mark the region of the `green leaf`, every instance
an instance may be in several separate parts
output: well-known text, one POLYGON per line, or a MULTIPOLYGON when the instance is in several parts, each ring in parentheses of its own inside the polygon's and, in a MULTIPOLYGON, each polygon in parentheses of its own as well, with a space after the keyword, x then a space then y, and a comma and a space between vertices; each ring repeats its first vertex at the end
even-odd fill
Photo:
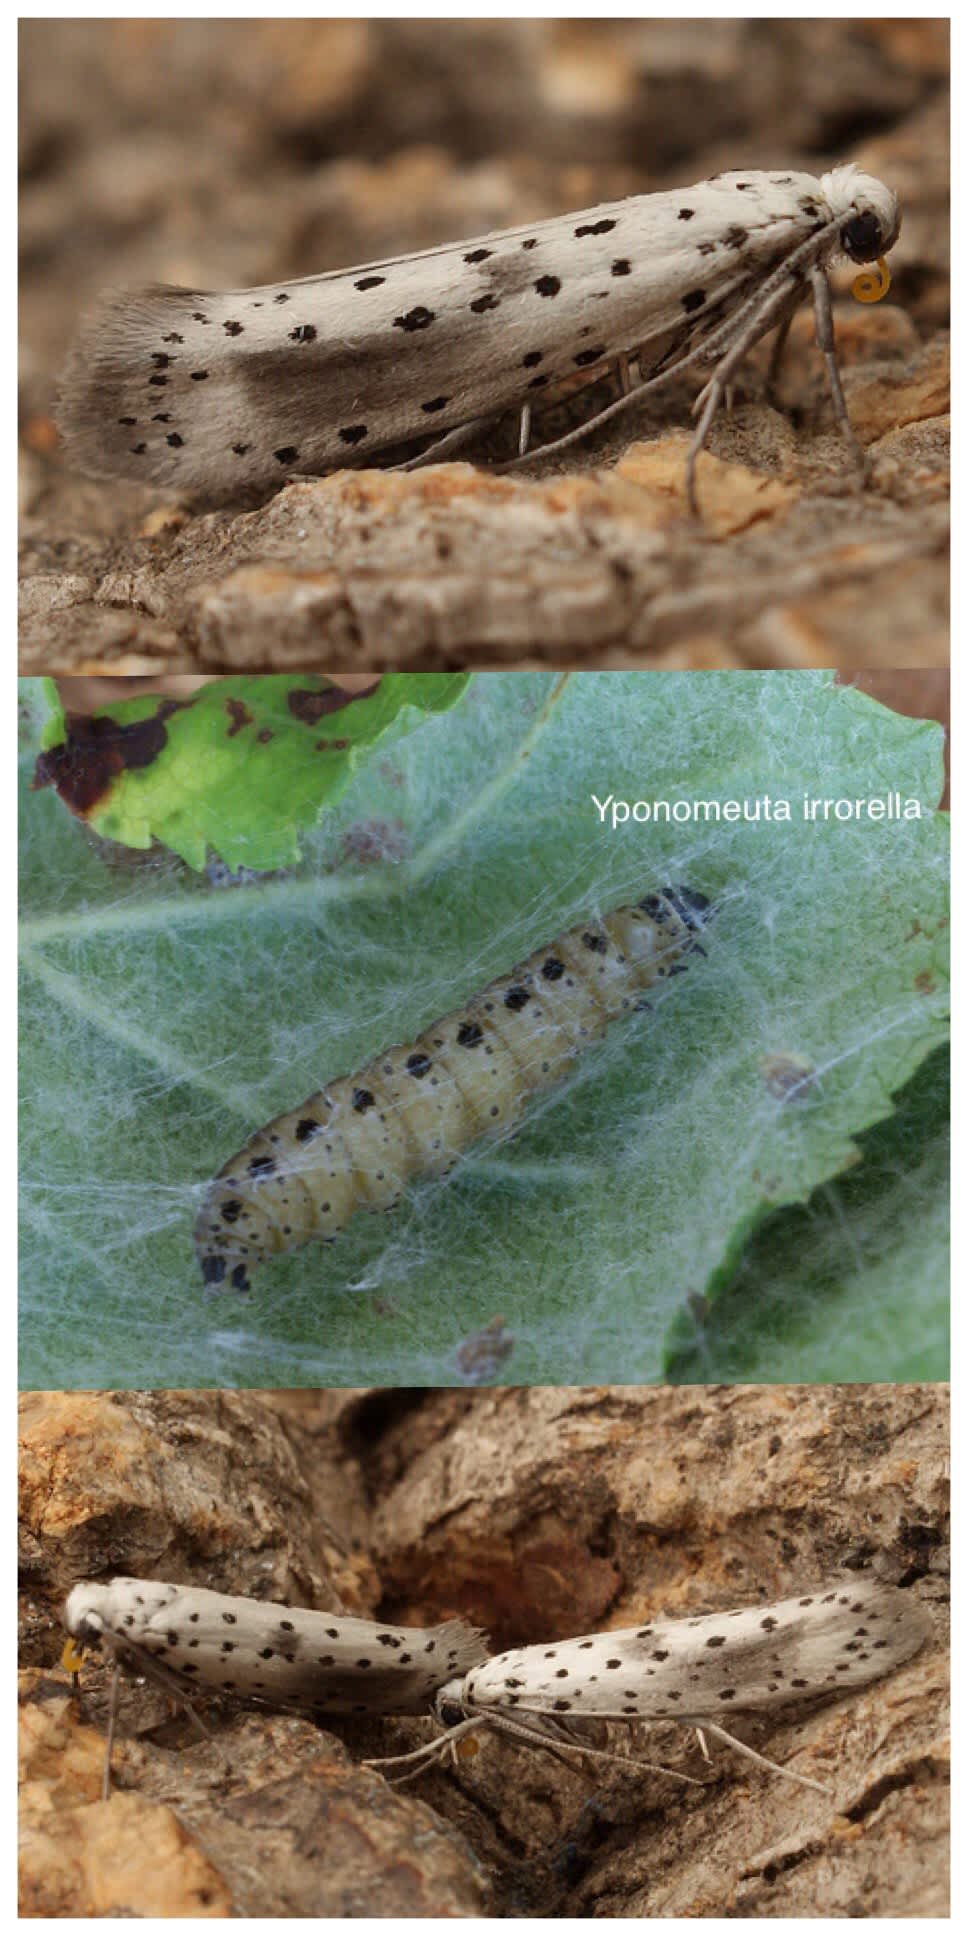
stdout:
POLYGON ((896 1112, 859 1137, 862 1161, 841 1177, 816 1189, 806 1205, 776 1212, 761 1226, 714 1302, 680 1315, 672 1327, 665 1368, 671 1382, 704 1383, 714 1365, 716 1381, 776 1382, 790 1377, 791 1354, 807 1352, 811 1381, 869 1381, 872 1365, 877 1382, 944 1381, 949 1375, 948 1245, 949 1229, 949 1092, 947 1047, 928 1058, 898 1096, 896 1112))
MULTIPOLYGON (((23 811, 24 1381, 32 1385, 458 1383, 458 1345, 499 1315, 516 1341, 498 1376, 505 1382, 641 1382, 661 1378, 677 1317, 724 1301, 747 1245, 780 1206, 804 1202, 860 1162, 864 1131, 891 1120, 895 1098, 945 1036, 947 820, 935 811, 942 784, 940 728, 893 714, 825 674, 506 673, 477 676, 454 707, 361 761, 338 807, 304 838, 302 864, 284 878, 219 888, 156 859, 111 866, 49 793, 28 794, 23 811), (257 1126, 388 1045, 405 1041, 564 927, 672 881, 714 897, 706 954, 580 1061, 572 1081, 534 1108, 517 1138, 468 1152, 448 1177, 418 1184, 389 1217, 357 1216, 334 1246, 310 1246, 260 1267, 250 1300, 202 1293, 190 1233, 205 1184, 257 1126), (794 802, 794 820, 602 822, 593 800, 752 799, 767 792, 794 802), (921 802, 921 819, 802 820, 802 795, 850 799, 895 793, 921 802), (783 1088, 787 1064, 807 1079, 783 1088)), ((831 1299, 844 1363, 871 1379, 923 1375, 913 1319, 908 1352, 871 1328, 868 1257, 858 1259, 847 1235, 831 1299)), ((839 1377, 821 1317, 801 1298, 763 1346, 775 1378, 839 1377)), ((923 1240, 925 1270, 910 1286, 911 1305, 936 1313, 944 1293, 936 1207, 915 1190, 904 1246, 923 1240)), ((751 1297, 743 1350, 756 1363, 760 1311, 751 1297)), ((723 1376, 711 1330, 703 1377, 723 1376)), ((819 1229, 817 1284, 832 1238, 819 1229)))
POLYGON ((88 717, 70 717, 58 705, 43 728, 35 785, 53 784, 65 802, 100 836, 142 850, 159 840, 196 870, 203 868, 210 853, 233 869, 274 870, 298 859, 301 835, 344 792, 362 753, 401 725, 410 730, 422 715, 444 711, 457 702, 469 674, 387 674, 373 690, 355 695, 319 674, 238 677, 213 680, 182 700, 148 693, 118 701, 88 717))

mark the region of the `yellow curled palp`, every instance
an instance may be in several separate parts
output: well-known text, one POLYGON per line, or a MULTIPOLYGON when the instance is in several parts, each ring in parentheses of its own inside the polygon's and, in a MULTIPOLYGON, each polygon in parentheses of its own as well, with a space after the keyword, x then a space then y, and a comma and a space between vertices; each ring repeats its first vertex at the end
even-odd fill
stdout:
POLYGON ((885 258, 878 258, 874 265, 865 269, 855 277, 851 285, 851 292, 855 299, 864 303, 872 303, 880 301, 889 291, 891 284, 890 274, 885 258))
POLYGON ((85 1657, 84 1652, 78 1648, 72 1638, 68 1638, 63 1647, 60 1664, 62 1668, 73 1675, 78 1673, 83 1665, 85 1657))

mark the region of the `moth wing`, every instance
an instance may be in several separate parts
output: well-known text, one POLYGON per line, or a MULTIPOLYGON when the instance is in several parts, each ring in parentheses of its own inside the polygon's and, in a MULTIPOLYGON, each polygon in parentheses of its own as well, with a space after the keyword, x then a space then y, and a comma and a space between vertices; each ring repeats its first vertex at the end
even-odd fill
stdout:
MULTIPOLYGON (((153 1583, 133 1583, 154 1590, 153 1608, 139 1635, 140 1648, 169 1671, 202 1685, 270 1705, 334 1712, 417 1712, 425 1710, 438 1686, 464 1673, 487 1654, 481 1636, 458 1619, 429 1629, 405 1629, 348 1616, 286 1606, 189 1587, 160 1589, 153 1583)), ((123 1643, 129 1630, 121 1626, 118 1639, 123 1643)))
POLYGON ((576 1719, 711 1719, 734 1712, 775 1708, 871 1682, 912 1656, 926 1639, 930 1625, 925 1610, 907 1594, 874 1582, 852 1586, 836 1586, 781 1603, 669 1621, 658 1620, 638 1629, 618 1630, 500 1656, 469 1675, 468 1694, 475 1706, 504 1706, 576 1719))

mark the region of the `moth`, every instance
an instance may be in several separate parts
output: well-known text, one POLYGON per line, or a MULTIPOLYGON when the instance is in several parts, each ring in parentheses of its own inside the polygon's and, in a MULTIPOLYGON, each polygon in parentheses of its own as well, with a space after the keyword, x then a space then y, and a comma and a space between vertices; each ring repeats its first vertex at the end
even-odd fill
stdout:
POLYGON ((747 1758, 825 1793, 820 1783, 769 1761, 722 1726, 724 1715, 769 1713, 864 1686, 893 1671, 922 1647, 931 1629, 927 1611, 910 1594, 872 1580, 832 1585, 777 1603, 677 1619, 514 1650, 485 1660, 437 1691, 433 1711, 447 1732, 415 1751, 373 1765, 416 1772, 445 1753, 461 1738, 486 1726, 532 1746, 601 1758, 624 1759, 594 1746, 586 1730, 595 1723, 683 1722, 725 1743, 747 1758))
POLYGON ((620 1016, 645 1006, 644 992, 660 980, 685 971, 690 955, 705 952, 698 937, 712 911, 707 896, 682 885, 662 890, 558 937, 406 1045, 389 1048, 357 1073, 340 1077, 255 1133, 222 1169, 207 1192, 195 1226, 195 1245, 206 1285, 248 1290, 250 1269, 265 1258, 314 1240, 331 1241, 358 1209, 381 1211, 393 1208, 408 1181, 421 1174, 444 1174, 470 1144, 515 1130, 531 1098, 561 1080, 581 1051, 620 1016))
POLYGON ((532 406, 573 378, 613 373, 620 394, 588 423, 538 450, 557 452, 646 393, 703 363, 713 370, 700 395, 687 469, 689 500, 695 509, 695 463, 728 385, 752 345, 775 329, 783 339, 795 310, 811 296, 836 416, 856 471, 863 473, 863 454, 850 426, 835 357, 828 270, 835 258, 879 266, 852 285, 859 300, 878 300, 890 285, 884 260, 900 233, 898 199, 884 184, 849 163, 820 176, 789 170, 727 172, 680 190, 642 195, 472 239, 316 276, 221 293, 156 285, 109 296, 81 328, 63 376, 57 422, 79 468, 98 477, 125 478, 216 501, 305 475, 402 456, 404 464, 444 458, 505 412, 518 412, 518 462, 529 454, 532 406))
POLYGON ((487 1657, 483 1637, 459 1619, 426 1629, 409 1628, 223 1594, 203 1588, 118 1576, 105 1583, 81 1583, 72 1588, 63 1613, 68 1636, 61 1663, 75 1673, 83 1658, 77 1648, 100 1648, 115 1667, 105 1778, 108 1782, 118 1677, 122 1671, 142 1676, 177 1696, 206 1733, 189 1697, 198 1692, 224 1694, 285 1711, 330 1715, 373 1714, 403 1715, 426 1712, 437 1690, 487 1657))

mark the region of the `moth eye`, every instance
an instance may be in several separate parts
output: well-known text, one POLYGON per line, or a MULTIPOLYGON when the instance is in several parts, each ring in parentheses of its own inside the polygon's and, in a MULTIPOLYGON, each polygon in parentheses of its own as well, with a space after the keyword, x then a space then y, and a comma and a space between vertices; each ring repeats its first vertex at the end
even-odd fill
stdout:
POLYGON ((863 263, 875 260, 889 244, 880 221, 873 213, 869 212, 852 217, 843 227, 840 238, 846 254, 854 261, 863 263))

